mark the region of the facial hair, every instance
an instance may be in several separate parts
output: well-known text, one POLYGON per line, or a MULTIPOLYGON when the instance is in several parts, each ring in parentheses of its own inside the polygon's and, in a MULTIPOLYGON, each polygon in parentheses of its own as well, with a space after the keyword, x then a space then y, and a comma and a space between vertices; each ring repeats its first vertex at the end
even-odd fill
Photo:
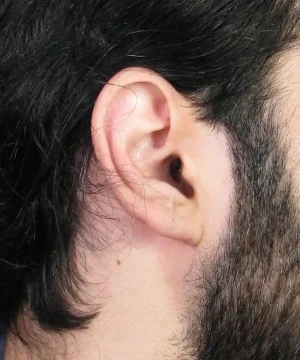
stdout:
POLYGON ((253 100, 247 107, 237 108, 226 116, 224 123, 230 142, 236 193, 228 232, 222 237, 220 250, 201 277, 201 291, 205 293, 204 304, 199 301, 192 317, 186 339, 192 349, 190 359, 209 360, 264 360, 268 359, 285 360, 300 359, 300 238, 299 211, 295 204, 292 177, 286 169, 286 157, 288 149, 284 147, 280 137, 280 127, 275 125, 277 112, 275 104, 267 114, 260 103, 253 100))

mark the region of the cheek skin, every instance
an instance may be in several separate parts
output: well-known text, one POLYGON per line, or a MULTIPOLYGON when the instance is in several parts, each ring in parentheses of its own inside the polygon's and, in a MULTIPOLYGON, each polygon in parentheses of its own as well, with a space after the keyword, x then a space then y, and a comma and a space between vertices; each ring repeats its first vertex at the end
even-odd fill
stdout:
POLYGON ((199 168, 202 169, 202 174, 200 177, 200 186, 203 196, 203 204, 204 232, 203 241, 199 247, 215 247, 218 243, 219 238, 228 228, 228 223, 234 198, 234 181, 232 171, 232 160, 230 156, 226 134, 222 131, 218 132, 214 131, 208 131, 203 134, 201 141, 203 146, 203 151, 199 151, 198 157, 199 159, 199 168))

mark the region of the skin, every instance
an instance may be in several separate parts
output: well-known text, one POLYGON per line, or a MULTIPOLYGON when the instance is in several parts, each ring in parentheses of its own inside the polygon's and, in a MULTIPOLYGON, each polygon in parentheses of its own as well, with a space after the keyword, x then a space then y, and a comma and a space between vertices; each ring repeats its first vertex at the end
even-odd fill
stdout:
MULTIPOLYGON (((119 86, 106 85, 97 99, 91 123, 96 159, 91 165, 90 176, 94 181, 107 185, 103 194, 85 194, 85 211, 81 233, 77 240, 77 265, 86 282, 82 296, 92 310, 101 306, 99 314, 90 324, 88 329, 58 336, 39 329, 26 315, 21 318, 25 327, 35 329, 42 345, 33 358, 46 359, 55 354, 55 359, 115 359, 159 359, 251 359, 250 355, 257 359, 272 358, 249 345, 258 342, 250 337, 260 333, 273 345, 274 324, 278 323, 281 309, 275 295, 287 289, 278 280, 278 264, 280 244, 292 243, 295 249, 299 249, 297 197, 299 193, 299 111, 297 107, 299 96, 298 82, 300 78, 298 54, 294 51, 284 60, 285 66, 278 65, 275 78, 281 80, 276 96, 280 99, 271 117, 283 142, 273 142, 274 133, 261 122, 262 141, 272 143, 273 157, 283 159, 283 165, 272 163, 268 174, 266 163, 260 164, 264 174, 260 195, 252 198, 251 171, 243 167, 245 178, 233 173, 238 160, 231 155, 228 135, 224 128, 214 129, 206 122, 197 122, 188 101, 160 76, 139 68, 127 69, 117 74, 109 83, 119 86), (166 175, 164 160, 176 151, 184 163, 183 176, 194 190, 194 196, 181 195, 177 185, 166 175), (283 195, 277 191, 273 206, 267 188, 280 189, 284 183, 293 190, 284 194, 288 202, 284 212, 280 207, 283 195), (274 240, 273 265, 258 257, 259 250, 274 240), (269 219, 274 228, 272 232, 268 230, 264 216, 269 219), (244 324, 244 330, 238 330, 238 324, 244 324), (265 294, 257 301, 256 294, 265 294), (241 346, 238 334, 244 339, 241 346), (229 248, 237 251, 229 255, 229 248), (222 284, 224 290, 216 292, 222 284)), ((6 346, 5 360, 28 358, 27 350, 10 334, 6 346)), ((299 305, 299 300, 292 296, 284 299, 290 304, 299 305)), ((292 287, 298 289, 299 281, 294 274, 292 287)), ((252 159, 249 155, 247 164, 255 163, 255 147, 252 159)), ((291 334, 295 334, 296 325, 290 325, 291 334)), ((284 339, 284 335, 277 331, 278 339, 284 339)), ((282 256, 282 262, 288 261, 288 257, 282 256)))

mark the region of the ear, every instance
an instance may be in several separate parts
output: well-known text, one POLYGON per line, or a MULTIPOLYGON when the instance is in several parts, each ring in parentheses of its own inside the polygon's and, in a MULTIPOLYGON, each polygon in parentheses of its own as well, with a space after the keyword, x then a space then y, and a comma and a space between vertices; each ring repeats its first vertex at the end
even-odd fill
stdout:
POLYGON ((122 71, 112 78, 103 88, 95 104, 92 119, 92 136, 95 153, 101 167, 109 171, 105 181, 110 185, 115 197, 125 211, 133 217, 141 221, 153 231, 165 237, 182 240, 195 245, 201 240, 205 218, 203 215, 205 211, 203 201, 204 197, 199 180, 201 173, 198 164, 198 153, 196 149, 201 147, 200 138, 201 126, 195 122, 191 113, 190 104, 162 77, 145 69, 137 68, 130 68, 122 71))

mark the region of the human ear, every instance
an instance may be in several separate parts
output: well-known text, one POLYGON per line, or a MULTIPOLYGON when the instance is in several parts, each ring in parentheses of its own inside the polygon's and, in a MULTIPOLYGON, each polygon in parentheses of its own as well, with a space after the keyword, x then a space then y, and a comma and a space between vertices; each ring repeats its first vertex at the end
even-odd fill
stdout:
POLYGON ((205 218, 205 195, 204 190, 201 186, 201 161, 199 161, 197 148, 201 147, 201 134, 205 129, 195 122, 188 103, 176 90, 172 85, 159 75, 142 68, 129 68, 123 70, 114 76, 104 87, 99 95, 94 108, 92 119, 92 137, 96 158, 101 166, 105 168, 106 182, 111 185, 111 190, 124 211, 131 216, 141 221, 153 231, 165 237, 181 240, 196 246, 201 240, 205 218))

